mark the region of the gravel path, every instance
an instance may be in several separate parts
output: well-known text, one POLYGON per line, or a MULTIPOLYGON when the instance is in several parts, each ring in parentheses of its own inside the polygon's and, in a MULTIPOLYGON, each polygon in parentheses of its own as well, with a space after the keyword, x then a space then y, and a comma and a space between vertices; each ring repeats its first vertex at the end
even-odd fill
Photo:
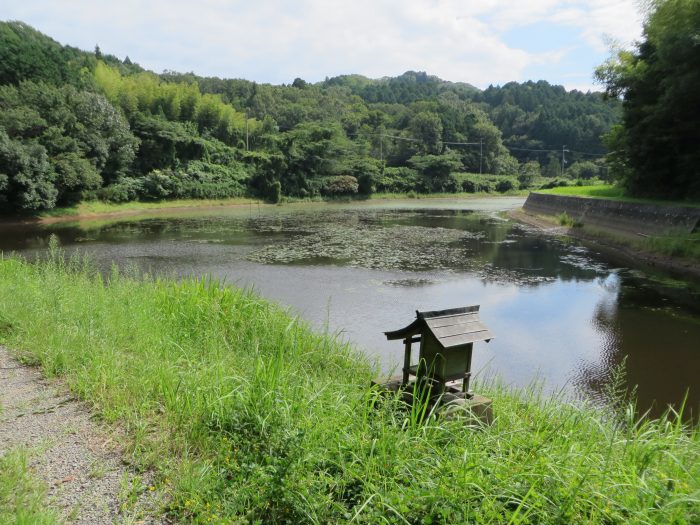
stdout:
POLYGON ((13 447, 26 447, 30 454, 32 474, 48 483, 49 505, 58 509, 67 523, 97 525, 117 523, 167 523, 147 516, 157 505, 158 492, 149 490, 150 480, 148 475, 137 475, 122 463, 116 437, 93 421, 84 404, 72 398, 67 389, 58 382, 45 380, 37 369, 21 365, 4 348, 0 348, 0 456, 13 447))

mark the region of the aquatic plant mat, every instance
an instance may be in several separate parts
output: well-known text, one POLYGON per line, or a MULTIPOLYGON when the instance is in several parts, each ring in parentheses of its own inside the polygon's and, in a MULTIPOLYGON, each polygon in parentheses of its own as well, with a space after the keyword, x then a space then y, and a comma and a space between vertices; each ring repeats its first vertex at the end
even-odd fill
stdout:
POLYGON ((484 280, 524 284, 534 284, 553 280, 553 277, 536 275, 526 269, 510 269, 496 266, 490 262, 489 255, 497 249, 497 245, 517 242, 511 225, 494 214, 476 213, 456 213, 441 211, 366 211, 351 210, 346 212, 329 212, 257 217, 250 220, 246 226, 271 235, 280 234, 278 238, 271 238, 269 244, 251 252, 247 257, 251 261, 266 264, 332 264, 371 269, 421 271, 435 270, 448 271, 467 271, 484 280), (449 227, 438 227, 433 222, 444 222, 449 217, 449 227))
POLYGON ((208 280, 171 281, 123 275, 116 268, 106 278, 79 259, 66 262, 56 248, 46 261, 32 264, 8 257, 0 258, 0 341, 24 361, 37 364, 47 376, 62 376, 76 395, 88 402, 105 422, 125 431, 125 455, 136 467, 156 470, 155 487, 169 496, 164 512, 176 520, 197 523, 664 523, 692 524, 700 521, 700 433, 672 413, 660 420, 638 420, 633 409, 619 402, 607 409, 554 397, 540 397, 536 387, 516 392, 497 385, 476 385, 476 389, 493 399, 495 420, 491 426, 469 426, 459 420, 444 420, 381 397, 368 386, 375 371, 365 359, 328 335, 318 334, 282 309, 250 293, 208 280))

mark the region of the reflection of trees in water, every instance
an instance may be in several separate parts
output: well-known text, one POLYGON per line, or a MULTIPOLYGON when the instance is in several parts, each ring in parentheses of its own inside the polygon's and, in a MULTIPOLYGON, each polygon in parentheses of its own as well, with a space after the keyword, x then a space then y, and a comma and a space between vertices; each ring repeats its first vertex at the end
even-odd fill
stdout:
POLYGON ((65 227, 58 229, 47 227, 40 224, 25 224, 21 225, 0 225, 0 251, 4 251, 8 253, 15 250, 34 250, 47 248, 51 234, 56 234, 60 244, 66 244, 72 242, 82 234, 80 228, 74 227, 65 227))
MULTIPOLYGON (((650 409, 653 416, 658 416, 669 406, 680 407, 688 390, 686 416, 697 415, 700 407, 700 323, 693 319, 682 315, 665 306, 671 302, 668 298, 637 280, 621 277, 617 284, 617 293, 604 297, 597 305, 591 321, 601 337, 600 357, 598 362, 583 363, 576 372, 574 383, 587 396, 603 401, 609 388, 614 369, 624 363, 627 389, 636 388, 637 405, 640 412, 650 409)), ((611 282, 600 281, 604 286, 611 282)))
MULTIPOLYGON (((488 261, 495 266, 514 271, 531 273, 544 278, 560 279, 564 281, 577 280, 591 280, 600 275, 600 264, 594 263, 587 251, 574 246, 517 227, 509 232, 509 240, 514 241, 494 245, 494 249, 488 261), (578 264, 573 264, 565 262, 566 258, 576 257, 578 264)), ((530 284, 538 285, 548 281, 544 280, 530 284)))

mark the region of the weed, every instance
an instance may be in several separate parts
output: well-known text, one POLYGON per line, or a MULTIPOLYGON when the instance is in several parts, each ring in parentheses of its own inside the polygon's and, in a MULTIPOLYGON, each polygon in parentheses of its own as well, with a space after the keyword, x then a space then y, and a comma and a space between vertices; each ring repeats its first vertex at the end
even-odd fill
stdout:
POLYGON ((120 478, 120 487, 118 495, 118 499, 121 511, 128 511, 134 509, 139 497, 146 489, 145 485, 143 484, 140 476, 131 474, 125 471, 120 478))
POLYGON ((567 212, 563 212, 557 215, 557 217, 560 225, 568 227, 572 227, 574 223, 574 220, 569 216, 567 212))
POLYGON ((100 459, 96 459, 90 464, 89 468, 88 477, 92 479, 99 479, 103 478, 106 474, 108 470, 108 466, 104 460, 100 459))
POLYGON ((27 525, 43 525, 56 524, 60 522, 57 514, 53 510, 48 510, 45 503, 47 488, 43 483, 34 478, 29 468, 27 451, 21 448, 15 448, 4 452, 0 457, 0 523, 4 524, 27 525))

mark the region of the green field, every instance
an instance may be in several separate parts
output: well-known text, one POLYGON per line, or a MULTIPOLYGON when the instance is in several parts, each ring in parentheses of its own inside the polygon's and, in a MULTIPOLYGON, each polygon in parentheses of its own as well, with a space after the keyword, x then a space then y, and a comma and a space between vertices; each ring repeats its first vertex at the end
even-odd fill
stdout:
MULTIPOLYGON (((383 398, 368 385, 376 372, 366 359, 329 335, 314 333, 306 324, 250 292, 224 286, 208 279, 174 281, 124 275, 116 269, 106 278, 77 258, 66 264, 55 246, 50 259, 34 265, 9 257, 0 258, 0 342, 50 376, 60 376, 106 423, 124 429, 127 459, 138 468, 156 470, 157 487, 170 503, 162 510, 175 520, 191 523, 377 523, 418 524, 457 523, 501 524, 548 523, 697 523, 700 519, 700 433, 672 414, 661 420, 638 420, 632 407, 619 401, 611 388, 611 409, 541 395, 537 386, 519 391, 492 384, 476 386, 494 399, 495 423, 487 427, 422 414, 391 398, 383 398)), ((1 469, 0 488, 12 482, 13 471, 1 469)))

